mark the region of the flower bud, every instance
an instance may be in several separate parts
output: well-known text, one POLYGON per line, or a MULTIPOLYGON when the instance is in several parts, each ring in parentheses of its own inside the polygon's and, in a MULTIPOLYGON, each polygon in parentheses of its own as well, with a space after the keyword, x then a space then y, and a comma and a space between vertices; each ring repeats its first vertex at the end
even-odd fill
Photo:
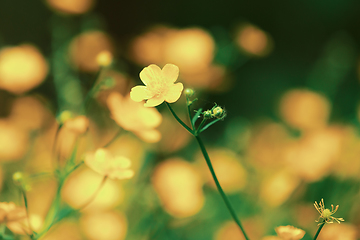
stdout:
POLYGON ((57 119, 60 124, 63 124, 68 120, 73 118, 73 113, 70 111, 67 110, 62 112, 58 115, 57 119))
POLYGON ((217 107, 213 109, 213 117, 220 118, 221 118, 225 117, 226 113, 225 110, 218 106, 217 107))
POLYGON ((211 110, 207 110, 203 112, 204 119, 205 118, 211 118, 212 117, 212 113, 211 110))
POLYGON ((105 67, 109 66, 112 62, 113 61, 113 57, 111 53, 108 51, 103 51, 101 52, 97 55, 96 60, 99 66, 105 67))
POLYGON ((187 97, 190 97, 194 95, 194 90, 190 88, 186 88, 184 92, 187 97))
POLYGON ((23 173, 18 171, 19 172, 15 172, 12 177, 15 184, 17 185, 21 185, 23 180, 23 173))

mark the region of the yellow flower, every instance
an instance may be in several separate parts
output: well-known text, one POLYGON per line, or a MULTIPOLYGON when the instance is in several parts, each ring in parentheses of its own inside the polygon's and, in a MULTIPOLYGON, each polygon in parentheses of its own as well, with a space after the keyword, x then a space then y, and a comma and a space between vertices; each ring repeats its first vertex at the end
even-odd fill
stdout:
POLYGON ((94 153, 90 153, 85 156, 85 164, 90 168, 96 172, 100 174, 108 177, 111 179, 127 179, 132 178, 134 174, 133 170, 129 169, 131 165, 131 161, 127 158, 122 156, 118 156, 114 157, 107 149, 100 148, 94 153))
POLYGON ((19 207, 15 205, 16 204, 12 202, 6 203, 8 202, 0 202, 0 224, 5 223, 7 227, 8 228, 13 232, 17 234, 23 234, 30 233, 31 231, 28 224, 26 211, 24 207, 19 207))
POLYGON ((152 64, 143 69, 140 73, 140 78, 146 86, 136 86, 132 88, 130 95, 131 99, 136 102, 140 102, 143 100, 147 100, 144 106, 147 107, 153 107, 159 105, 165 101, 169 103, 175 102, 180 98, 183 87, 183 83, 178 83, 174 84, 178 77, 179 73, 179 68, 175 65, 171 64, 167 64, 161 69, 156 64, 152 64))
POLYGON ((340 224, 340 221, 344 221, 344 219, 342 218, 336 218, 332 216, 338 209, 339 205, 336 206, 334 210, 334 204, 331 204, 332 210, 328 209, 325 208, 324 201, 322 198, 321 200, 319 203, 319 205, 315 200, 315 204, 314 205, 316 209, 319 213, 320 215, 318 220, 315 221, 320 223, 317 225, 320 225, 324 223, 333 223, 333 220, 340 224))
POLYGON ((279 237, 284 240, 298 240, 303 238, 306 232, 301 229, 289 225, 287 226, 280 226, 274 229, 279 237))
POLYGON ((108 96, 107 101, 107 105, 111 113, 111 116, 118 125, 124 129, 132 132, 144 141, 152 143, 157 142, 161 139, 161 135, 159 131, 154 128, 159 126, 162 120, 162 116, 156 109, 148 108, 144 107, 143 104, 132 101, 129 96, 123 97, 120 93, 113 92, 108 96))

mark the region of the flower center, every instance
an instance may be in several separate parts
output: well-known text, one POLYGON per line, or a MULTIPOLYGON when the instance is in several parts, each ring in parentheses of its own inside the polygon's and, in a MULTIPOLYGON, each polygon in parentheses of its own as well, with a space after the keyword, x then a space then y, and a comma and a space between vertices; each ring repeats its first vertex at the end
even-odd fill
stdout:
POLYGON ((328 218, 332 215, 331 211, 329 209, 325 209, 322 213, 323 218, 327 219, 328 218))

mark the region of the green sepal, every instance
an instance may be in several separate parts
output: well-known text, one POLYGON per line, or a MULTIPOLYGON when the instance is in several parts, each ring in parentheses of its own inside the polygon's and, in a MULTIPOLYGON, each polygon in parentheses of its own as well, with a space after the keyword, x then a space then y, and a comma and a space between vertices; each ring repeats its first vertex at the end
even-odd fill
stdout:
POLYGON ((197 111, 196 112, 196 113, 192 119, 191 122, 192 122, 192 126, 195 126, 195 124, 197 120, 202 113, 202 108, 201 108, 197 111))

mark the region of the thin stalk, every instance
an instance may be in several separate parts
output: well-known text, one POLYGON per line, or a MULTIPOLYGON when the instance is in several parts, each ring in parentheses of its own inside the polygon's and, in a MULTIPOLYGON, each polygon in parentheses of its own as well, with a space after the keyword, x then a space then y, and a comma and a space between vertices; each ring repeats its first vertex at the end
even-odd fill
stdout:
POLYGON ((52 158, 55 159, 56 166, 54 167, 58 168, 60 164, 59 161, 59 157, 57 153, 58 136, 59 136, 60 129, 61 129, 63 125, 61 124, 59 124, 56 130, 55 137, 54 136, 54 141, 52 149, 52 158))
MULTIPOLYGON (((231 204, 223 190, 218 180, 214 170, 212 164, 205 147, 201 139, 198 135, 198 131, 194 129, 195 130, 191 130, 176 114, 168 103, 166 102, 167 105, 172 114, 177 121, 188 131, 195 137, 197 141, 211 173, 216 185, 219 192, 234 221, 238 225, 244 236, 246 240, 250 240, 249 239, 240 221, 237 217, 235 212, 231 204)), ((199 125, 203 125, 203 124, 206 120, 205 118, 202 123, 199 125)))
POLYGON ((102 148, 105 148, 112 144, 120 135, 121 131, 121 130, 120 128, 115 135, 114 134, 113 138, 109 139, 111 140, 105 144, 102 148))
POLYGON ((187 131, 193 135, 194 135, 194 134, 193 130, 188 127, 176 114, 171 107, 169 103, 165 102, 170 111, 174 117, 187 131))
POLYGON ((53 225, 54 224, 57 217, 60 206, 61 200, 61 190, 63 185, 63 181, 60 181, 57 190, 56 195, 50 210, 45 220, 45 223, 48 223, 46 227, 38 234, 34 237, 34 240, 36 240, 40 238, 46 233, 49 231, 49 230, 53 225))
POLYGON ((190 102, 188 98, 188 96, 186 96, 186 103, 189 117, 192 128, 193 131, 195 128, 195 127, 192 121, 190 120, 192 119, 190 105, 192 104, 189 104, 190 102))
POLYGON ((199 136, 195 136, 203 155, 205 159, 212 176, 214 180, 218 190, 230 213, 233 219, 239 227, 243 234, 246 240, 250 240, 249 239, 240 221, 236 215, 236 214, 231 204, 223 190, 218 180, 214 170, 208 154, 204 145, 200 137, 199 136))
POLYGON ((99 79, 100 79, 101 75, 103 75, 103 70, 104 68, 100 66, 100 68, 97 72, 95 76, 95 79, 94 84, 85 97, 84 101, 83 102, 83 109, 85 112, 86 113, 87 111, 87 109, 90 99, 95 96, 93 95, 100 89, 100 85, 98 85, 102 83, 96 81, 99 79))
POLYGON ((314 240, 316 240, 320 232, 324 226, 325 224, 325 222, 321 224, 318 229, 314 237, 314 240))
POLYGON ((94 200, 101 189, 104 185, 107 179, 107 176, 104 176, 103 180, 102 178, 102 181, 99 186, 94 193, 87 202, 82 205, 78 210, 78 211, 82 210, 86 207, 94 200))
POLYGON ((82 210, 92 202, 95 198, 104 184, 107 177, 105 176, 101 183, 100 184, 98 188, 87 202, 82 206, 74 211, 69 211, 65 214, 57 218, 55 222, 53 223, 55 224, 59 222, 63 219, 74 213, 76 210, 77 212, 82 210))
POLYGON ((198 136, 198 135, 200 132, 203 126, 207 120, 207 118, 203 118, 202 122, 200 124, 197 129, 196 128, 195 135, 193 136, 198 136))
POLYGON ((76 165, 70 170, 66 176, 77 169, 79 167, 83 164, 84 164, 84 161, 82 161, 76 165))
MULTIPOLYGON (((27 221, 27 222, 29 226, 30 232, 31 230, 31 234, 29 234, 29 237, 32 239, 34 239, 34 233, 31 227, 29 216, 28 205, 27 197, 24 189, 22 188, 24 187, 20 187, 20 190, 23 196, 24 203, 26 211, 27 221)), ((25 229, 23 229, 25 233, 27 233, 25 229)))

